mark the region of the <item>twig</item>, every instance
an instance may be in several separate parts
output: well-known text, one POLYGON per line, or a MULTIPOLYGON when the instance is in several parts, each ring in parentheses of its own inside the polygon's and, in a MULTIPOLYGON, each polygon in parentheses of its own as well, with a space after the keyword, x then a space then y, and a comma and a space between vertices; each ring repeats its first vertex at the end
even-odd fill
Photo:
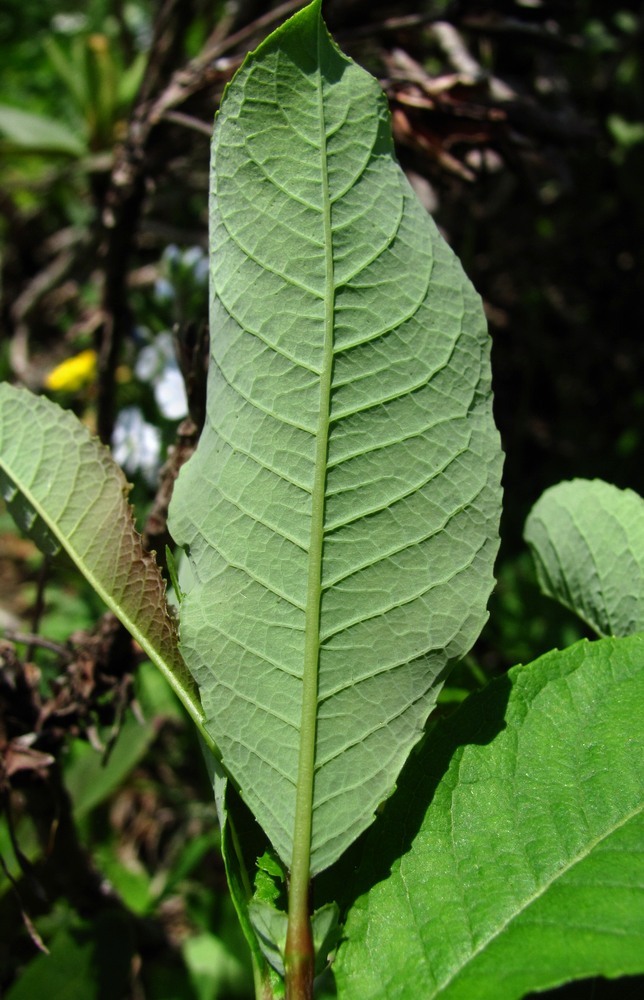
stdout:
POLYGON ((15 324, 15 332, 10 345, 10 361, 13 372, 27 385, 31 385, 32 380, 30 373, 29 352, 29 327, 26 321, 29 315, 43 296, 59 283, 71 269, 75 261, 75 255, 65 248, 29 282, 15 301, 11 309, 11 317, 15 324))
MULTIPOLYGON (((38 576, 37 585, 36 598, 32 618, 32 630, 34 634, 38 633, 41 619, 45 609, 45 590, 47 582, 49 569, 49 560, 47 556, 43 556, 38 576)), ((28 644, 26 654, 27 659, 31 659, 33 654, 32 645, 28 644)))
POLYGON ((6 639, 13 643, 25 644, 30 649, 33 647, 43 648, 56 654, 61 657, 69 660, 71 656, 70 650, 62 645, 44 638, 37 634, 33 633, 25 633, 6 628, 4 634, 6 639))
POLYGON ((180 56, 184 36, 192 17, 192 4, 181 0, 166 0, 156 20, 153 40, 142 86, 131 116, 125 142, 117 151, 101 218, 103 228, 101 249, 105 276, 102 304, 104 319, 98 345, 97 427, 100 439, 110 444, 115 414, 115 375, 122 343, 130 326, 127 299, 127 275, 130 256, 146 189, 147 177, 154 172, 149 153, 149 141, 153 123, 149 119, 148 111, 151 95, 156 92, 180 56))
POLYGON ((432 26, 431 31, 453 68, 459 73, 475 82, 484 78, 485 74, 480 64, 476 61, 468 50, 462 37, 453 25, 445 21, 436 21, 432 26))
POLYGON ((227 37, 206 48, 195 58, 191 64, 194 68, 206 66, 210 62, 256 35, 263 32, 274 24, 286 18, 300 8, 306 5, 309 0, 286 0, 286 1, 227 37))
POLYGON ((224 38, 218 37, 204 48, 187 66, 175 72, 170 82, 149 111, 149 121, 152 126, 162 119, 168 117, 168 113, 210 82, 212 72, 224 69, 228 74, 232 68, 229 63, 224 67, 216 67, 214 62, 228 52, 271 27, 305 5, 308 0, 289 0, 256 19, 246 26, 224 38))
POLYGON ((212 126, 202 121, 184 113, 176 111, 167 111, 164 115, 164 120, 183 126, 206 136, 210 138, 212 131, 212 126))
POLYGON ((335 37, 347 44, 355 40, 372 39, 379 34, 403 31, 420 28, 426 25, 434 23, 437 19, 445 17, 445 10, 439 13, 428 10, 418 13, 387 17, 379 21, 370 21, 360 26, 347 29, 340 28, 337 32, 334 32, 335 37))
POLYGON ((2 855, 0 853, 0 866, 12 888, 21 917, 29 936, 37 949, 44 954, 49 955, 49 951, 42 940, 35 928, 23 905, 18 883, 11 873, 2 855))
POLYGON ((563 35, 545 25, 533 24, 511 17, 505 18, 493 14, 488 16, 479 17, 473 16, 465 16, 461 21, 462 28, 476 34, 516 37, 550 48, 568 50, 574 50, 582 48, 583 44, 581 39, 563 35))
POLYGON ((169 84, 159 93, 161 83, 177 58, 188 22, 190 5, 180 0, 166 0, 156 21, 154 38, 141 90, 131 117, 125 142, 117 152, 103 211, 103 252, 105 279, 102 305, 104 320, 98 347, 97 432, 105 443, 110 443, 115 415, 114 386, 121 345, 129 326, 126 290, 128 262, 145 194, 147 179, 154 171, 150 158, 151 137, 157 125, 173 115, 174 121, 210 135, 210 129, 176 110, 186 99, 212 82, 213 73, 228 79, 233 63, 218 68, 213 65, 215 60, 256 36, 264 34, 268 28, 305 4, 306 0, 289 0, 224 38, 217 30, 214 39, 186 66, 172 73, 169 84))

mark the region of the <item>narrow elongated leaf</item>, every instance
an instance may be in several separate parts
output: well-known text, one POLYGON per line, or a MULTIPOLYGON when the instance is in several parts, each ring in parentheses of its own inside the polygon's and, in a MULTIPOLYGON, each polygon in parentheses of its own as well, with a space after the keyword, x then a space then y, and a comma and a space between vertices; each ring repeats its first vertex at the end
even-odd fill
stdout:
POLYGON ((62 122, 0 103, 0 145, 11 151, 60 155, 72 157, 80 157, 87 153, 87 146, 80 137, 62 122))
POLYGON ((65 549, 105 603, 118 616, 154 663, 159 667, 197 720, 202 713, 194 683, 179 653, 174 624, 167 609, 164 584, 153 557, 144 552, 127 499, 129 488, 123 475, 105 447, 87 431, 75 417, 48 400, 2 382, 0 386, 0 488, 10 510, 20 527, 51 551, 55 544, 65 549))
POLYGON ((491 413, 488 339, 479 299, 412 192, 393 155, 386 100, 373 79, 338 50, 328 36, 316 1, 274 33, 245 63, 227 91, 215 128, 211 189, 212 345, 207 422, 196 453, 180 474, 171 509, 171 532, 190 552, 196 581, 181 606, 181 649, 199 684, 210 731, 222 751, 223 762, 286 864, 291 865, 298 794, 298 838, 310 837, 312 873, 330 864, 373 819, 374 810, 389 792, 436 699, 447 660, 469 649, 486 617, 500 506, 500 448, 491 413))
POLYGON ((547 490, 533 508, 526 522, 525 538, 531 548, 541 590, 581 616, 600 636, 625 636, 644 630, 644 500, 630 489, 623 490, 602 481, 575 480, 561 483, 547 490))
POLYGON ((256 993, 258 997, 270 997, 270 969, 264 957, 255 931, 252 925, 249 910, 253 892, 253 887, 242 854, 242 843, 249 852, 254 847, 252 834, 239 823, 235 823, 228 808, 229 795, 227 791, 228 781, 218 761, 203 743, 204 758, 215 797, 220 830, 220 848, 225 867, 230 894, 241 928, 250 950, 255 979, 256 993))
POLYGON ((393 1000, 412 997, 449 1000, 510 1000, 576 978, 644 973, 644 743, 641 721, 644 710, 644 637, 581 642, 563 652, 554 651, 472 696, 446 724, 433 732, 365 845, 364 856, 384 868, 384 880, 358 899, 349 914, 335 967, 339 1000, 393 1000))

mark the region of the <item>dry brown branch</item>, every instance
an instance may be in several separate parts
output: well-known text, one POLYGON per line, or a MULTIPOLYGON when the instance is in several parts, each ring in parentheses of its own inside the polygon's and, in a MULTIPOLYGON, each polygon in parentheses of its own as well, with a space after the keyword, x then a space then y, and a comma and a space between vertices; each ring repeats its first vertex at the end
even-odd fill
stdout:
POLYGON ((154 145, 155 129, 170 116, 171 121, 204 133, 208 128, 191 116, 177 110, 188 98, 217 81, 222 89, 234 67, 229 59, 222 68, 213 64, 219 57, 252 39, 263 36, 276 23, 304 4, 302 0, 290 0, 226 37, 217 32, 198 56, 185 67, 175 69, 178 51, 189 20, 190 5, 180 0, 166 0, 156 24, 148 65, 141 90, 131 117, 126 138, 116 153, 102 215, 101 254, 105 279, 102 306, 104 320, 98 343, 97 431, 102 440, 110 443, 115 418, 114 381, 122 344, 130 325, 126 293, 129 264, 148 183, 161 168, 162 162, 171 152, 154 145))

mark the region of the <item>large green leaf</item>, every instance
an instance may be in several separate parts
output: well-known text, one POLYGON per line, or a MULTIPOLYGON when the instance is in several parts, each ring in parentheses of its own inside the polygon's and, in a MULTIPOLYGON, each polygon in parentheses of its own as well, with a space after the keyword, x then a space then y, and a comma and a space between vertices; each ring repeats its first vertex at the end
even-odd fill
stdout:
POLYGON ((181 606, 181 649, 200 687, 210 733, 222 751, 224 764, 285 863, 291 865, 296 825, 298 843, 310 839, 312 873, 330 865, 372 819, 376 807, 387 796, 437 697, 447 660, 468 650, 486 619, 500 507, 500 447, 492 419, 488 339, 479 299, 419 203, 394 158, 386 100, 374 80, 335 48, 315 2, 294 17, 249 56, 228 89, 215 127, 211 191, 211 356, 207 422, 196 453, 180 473, 170 512, 172 534, 190 553, 196 580, 181 606))
POLYGON ((644 741, 641 722, 644 712, 644 637, 581 642, 563 652, 554 651, 472 696, 452 718, 431 734, 363 848, 365 878, 373 886, 352 907, 335 967, 340 1000, 387 1000, 440 997, 444 1000, 508 1000, 576 978, 644 973, 644 741), (373 860, 385 880, 373 885, 373 860))
POLYGON ((526 522, 525 537, 532 551, 541 590, 575 612, 601 636, 625 636, 644 630, 644 500, 630 489, 623 490, 602 481, 575 480, 561 483, 547 490, 533 508, 526 522))
POLYGON ((178 650, 174 624, 166 605, 164 584, 154 557, 144 552, 127 500, 128 484, 106 448, 72 415, 48 400, 4 383, 0 384, 0 488, 18 525, 50 552, 56 544, 66 550, 99 595, 123 623, 174 688, 197 722, 202 714, 197 691, 178 650))

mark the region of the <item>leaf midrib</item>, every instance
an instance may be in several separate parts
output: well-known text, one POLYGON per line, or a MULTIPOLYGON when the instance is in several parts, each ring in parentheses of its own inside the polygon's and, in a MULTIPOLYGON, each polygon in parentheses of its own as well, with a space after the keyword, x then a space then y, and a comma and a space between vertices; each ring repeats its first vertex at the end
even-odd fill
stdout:
MULTIPOLYGON (((322 586, 322 565, 331 385, 333 361, 335 297, 331 213, 326 148, 326 133, 322 73, 318 68, 317 79, 320 132, 319 139, 325 257, 325 305, 323 359, 320 376, 320 404, 316 434, 314 474, 311 501, 311 523, 306 598, 301 721, 291 875, 291 904, 295 909, 297 902, 292 895, 309 892, 310 866, 318 695, 320 636, 320 609, 322 586)), ((318 19, 318 67, 323 65, 320 49, 322 26, 318 19)))

